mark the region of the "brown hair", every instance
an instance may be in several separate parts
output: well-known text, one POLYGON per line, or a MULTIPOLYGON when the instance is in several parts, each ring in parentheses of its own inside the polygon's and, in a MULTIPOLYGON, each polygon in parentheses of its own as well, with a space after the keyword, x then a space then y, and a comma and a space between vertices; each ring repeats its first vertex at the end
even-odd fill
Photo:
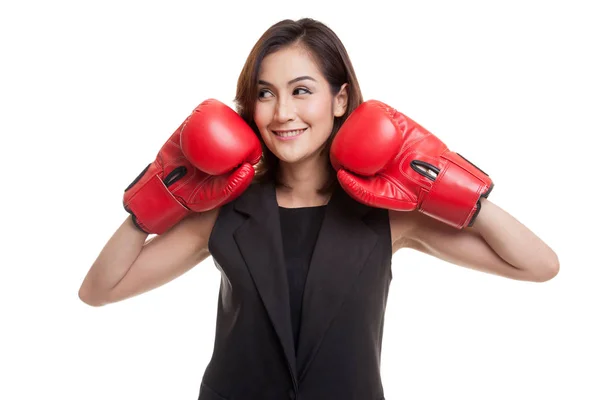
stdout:
MULTIPOLYGON (((347 83, 348 99, 346 111, 343 116, 334 118, 332 133, 327 141, 323 151, 329 152, 331 144, 340 127, 347 118, 364 100, 351 62, 344 46, 336 34, 325 24, 310 18, 304 18, 294 21, 289 19, 283 20, 271 26, 260 38, 252 49, 238 78, 235 102, 238 113, 251 127, 260 141, 263 149, 263 157, 256 169, 255 182, 274 182, 278 187, 283 185, 277 174, 279 160, 266 146, 262 139, 254 120, 255 105, 258 94, 258 76, 260 65, 266 56, 291 45, 300 45, 311 54, 329 85, 332 95, 337 94, 344 83, 347 83)), ((330 170, 329 179, 320 192, 327 193, 337 184, 335 170, 329 164, 330 170)))

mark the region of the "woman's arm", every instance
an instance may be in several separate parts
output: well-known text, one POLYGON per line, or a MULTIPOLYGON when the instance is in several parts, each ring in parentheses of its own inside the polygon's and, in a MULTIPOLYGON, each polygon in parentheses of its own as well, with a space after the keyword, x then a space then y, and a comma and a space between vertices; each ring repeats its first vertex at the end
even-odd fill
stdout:
POLYGON ((218 214, 218 208, 208 212, 193 214, 176 225, 164 234, 146 241, 148 235, 136 228, 129 217, 125 220, 108 241, 89 270, 79 290, 79 298, 89 305, 100 306, 129 298, 158 287, 178 277, 208 257, 208 240, 218 214))
POLYGON ((418 212, 405 213, 390 211, 390 216, 395 250, 404 247, 411 248, 457 265, 513 279, 538 282, 548 281, 557 275, 559 268, 559 261, 555 252, 530 230, 509 214, 487 199, 481 198, 481 210, 472 227, 459 230, 418 212))

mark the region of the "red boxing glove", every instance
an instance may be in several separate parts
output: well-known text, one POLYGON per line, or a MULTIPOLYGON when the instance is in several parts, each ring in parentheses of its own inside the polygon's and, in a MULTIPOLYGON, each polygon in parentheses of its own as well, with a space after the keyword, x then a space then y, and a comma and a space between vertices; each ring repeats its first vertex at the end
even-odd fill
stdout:
POLYGON ((249 186, 254 176, 254 164, 258 163, 262 155, 260 142, 252 130, 236 112, 224 104, 214 99, 209 99, 200 104, 173 134, 160 150, 156 158, 125 190, 123 201, 125 209, 130 213, 135 224, 146 233, 162 234, 192 212, 202 212, 215 208, 236 198, 249 186))
POLYGON ((488 175, 457 153, 451 151, 435 136, 401 113, 381 102, 372 100, 361 104, 348 118, 337 134, 332 144, 330 158, 341 185, 351 197, 370 206, 400 211, 416 210, 459 229, 472 225, 480 209, 480 197, 488 197, 494 185, 488 175))

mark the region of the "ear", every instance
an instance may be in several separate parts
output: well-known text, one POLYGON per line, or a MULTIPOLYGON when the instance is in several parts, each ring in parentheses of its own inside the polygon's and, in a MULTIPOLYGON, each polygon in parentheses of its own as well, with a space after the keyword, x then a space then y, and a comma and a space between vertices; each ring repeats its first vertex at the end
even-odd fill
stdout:
POLYGON ((339 117, 343 116, 346 111, 347 107, 348 100, 347 83, 344 83, 337 94, 335 95, 334 100, 334 116, 339 117))

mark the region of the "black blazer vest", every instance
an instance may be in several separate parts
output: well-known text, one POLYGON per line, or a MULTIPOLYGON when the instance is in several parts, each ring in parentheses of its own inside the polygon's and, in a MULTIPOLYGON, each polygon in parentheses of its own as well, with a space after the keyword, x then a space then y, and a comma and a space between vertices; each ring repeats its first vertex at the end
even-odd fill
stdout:
POLYGON ((294 346, 278 208, 274 185, 254 183, 238 198, 222 207, 209 239, 209 250, 222 276, 219 296, 216 330, 213 354, 202 379, 199 400, 384 400, 384 395, 380 375, 380 359, 385 310, 391 278, 391 235, 387 210, 368 207, 353 200, 339 186, 334 192, 327 206, 308 273, 303 300, 302 318, 297 355, 294 346))

